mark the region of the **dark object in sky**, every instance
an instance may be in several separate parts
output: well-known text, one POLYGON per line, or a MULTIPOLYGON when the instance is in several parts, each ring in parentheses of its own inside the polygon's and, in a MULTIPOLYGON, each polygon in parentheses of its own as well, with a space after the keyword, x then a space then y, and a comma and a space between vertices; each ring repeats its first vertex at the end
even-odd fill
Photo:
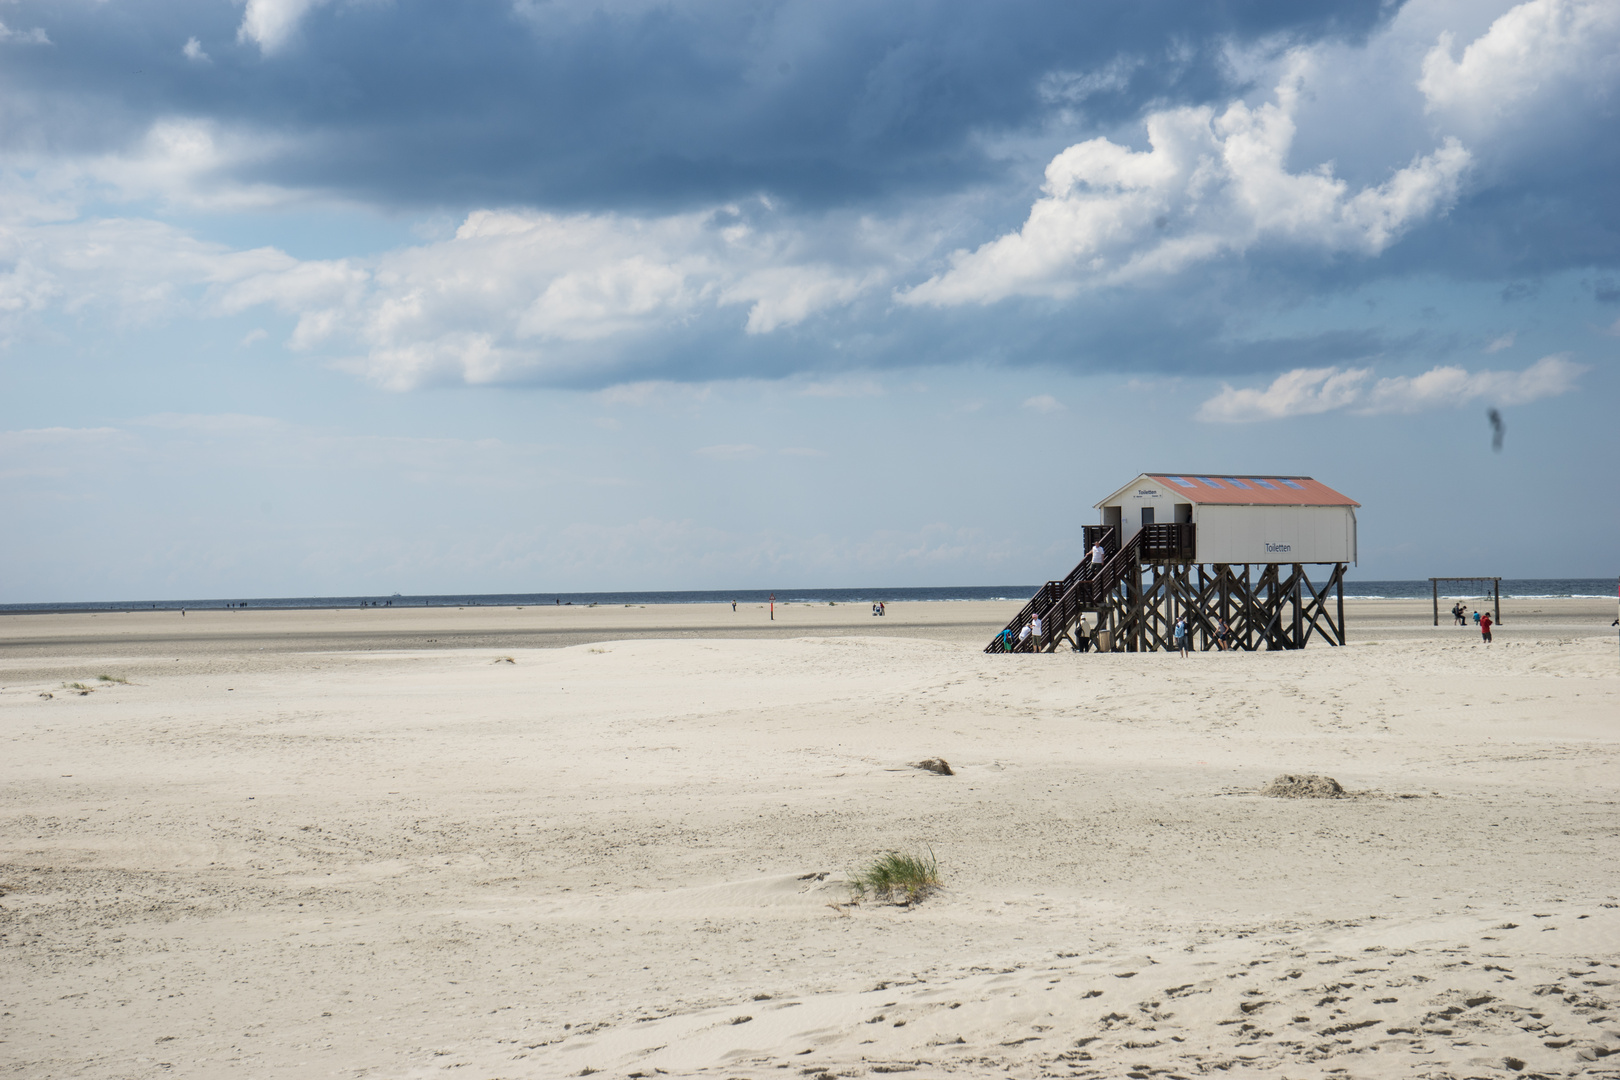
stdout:
POLYGON ((1498 452, 1502 450, 1505 426, 1500 412, 1494 407, 1489 409, 1487 415, 1493 431, 1492 440, 1492 449, 1498 452))

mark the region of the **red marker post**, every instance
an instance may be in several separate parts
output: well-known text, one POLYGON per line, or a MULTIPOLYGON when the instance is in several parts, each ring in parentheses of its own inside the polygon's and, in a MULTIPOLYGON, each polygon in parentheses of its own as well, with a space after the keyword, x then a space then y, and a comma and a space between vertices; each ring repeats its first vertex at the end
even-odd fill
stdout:
POLYGON ((774 621, 774 591, 770 596, 770 617, 771 621, 774 621))

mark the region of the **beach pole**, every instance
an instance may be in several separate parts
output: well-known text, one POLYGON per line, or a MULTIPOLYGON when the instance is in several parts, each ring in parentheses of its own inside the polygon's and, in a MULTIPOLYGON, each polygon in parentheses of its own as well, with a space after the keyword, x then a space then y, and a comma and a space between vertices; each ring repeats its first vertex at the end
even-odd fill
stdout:
POLYGON ((774 592, 770 594, 770 620, 774 622, 774 592))

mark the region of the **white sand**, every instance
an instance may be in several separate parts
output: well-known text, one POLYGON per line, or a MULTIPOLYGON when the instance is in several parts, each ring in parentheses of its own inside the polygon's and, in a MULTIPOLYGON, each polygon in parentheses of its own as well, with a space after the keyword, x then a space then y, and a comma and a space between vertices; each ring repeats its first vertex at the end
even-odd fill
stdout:
POLYGON ((857 610, 790 608, 773 629, 710 609, 189 614, 0 618, 0 934, 0 1075, 21 1077, 406 1076, 870 1076, 1395 1076, 1620 1075, 1620 761, 1620 659, 1608 604, 1552 603, 1513 614, 1488 651, 1472 630, 1428 627, 1427 604, 1356 609, 1352 647, 1285 654, 987 657, 978 649, 1015 605, 895 605, 886 621, 857 610), (844 873, 883 851, 932 844, 946 887, 914 908, 847 903, 844 873), (1279 772, 1324 772, 1354 793, 1341 801, 1275 800, 1253 794, 1279 772), (540 634, 597 641, 560 649, 515 646, 540 634), (959 772, 942 778, 907 766, 938 754, 959 772))

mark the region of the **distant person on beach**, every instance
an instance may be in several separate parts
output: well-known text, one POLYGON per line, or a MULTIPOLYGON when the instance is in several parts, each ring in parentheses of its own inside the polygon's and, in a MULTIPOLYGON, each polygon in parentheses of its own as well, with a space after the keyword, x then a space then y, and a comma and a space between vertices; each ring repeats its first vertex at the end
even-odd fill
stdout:
POLYGON ((1477 610, 1472 613, 1472 617, 1475 624, 1477 626, 1481 624, 1481 613, 1477 610))
POLYGON ((878 612, 879 616, 886 616, 886 602, 879 602, 878 607, 878 612))
POLYGON ((1223 617, 1219 619, 1216 636, 1217 644, 1220 651, 1228 651, 1231 646, 1232 632, 1226 619, 1223 617))
POLYGON ((1091 561, 1094 566, 1102 566, 1105 560, 1105 554, 1102 541, 1098 540, 1091 549, 1091 561))
POLYGON ((734 599, 731 603, 731 610, 735 613, 737 609, 737 603, 734 599))
POLYGON ((1492 628, 1492 620, 1489 613, 1485 613, 1479 620, 1480 627, 1484 644, 1489 645, 1492 641, 1491 626, 1492 628))
POLYGON ((1032 617, 1030 626, 1032 633, 1032 648, 1036 651, 1041 651, 1043 635, 1043 624, 1040 616, 1037 614, 1032 617))
POLYGON ((1188 654, 1188 629, 1185 617, 1176 621, 1173 632, 1176 645, 1182 658, 1186 658, 1188 654))
POLYGON ((1018 640, 1018 647, 1022 647, 1025 642, 1030 638, 1032 631, 1031 625, 1026 624, 1020 632, 1018 640))

